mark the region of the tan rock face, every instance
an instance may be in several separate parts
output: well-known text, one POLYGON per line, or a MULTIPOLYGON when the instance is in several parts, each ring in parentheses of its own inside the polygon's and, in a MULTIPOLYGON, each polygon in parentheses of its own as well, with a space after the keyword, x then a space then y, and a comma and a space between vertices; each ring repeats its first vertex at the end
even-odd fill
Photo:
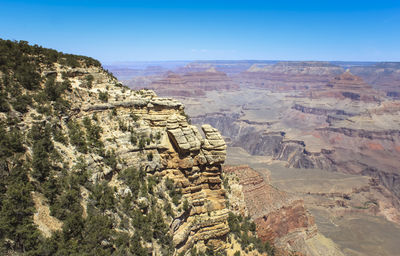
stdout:
POLYGON ((181 187, 184 197, 191 204, 191 208, 178 217, 174 230, 173 239, 174 243, 178 245, 178 251, 185 251, 200 241, 206 241, 215 248, 223 249, 225 246, 222 238, 229 232, 229 228, 227 224, 228 211, 225 207, 225 192, 221 187, 221 164, 224 162, 226 154, 226 146, 221 136, 217 130, 208 125, 204 125, 202 129, 205 135, 205 139, 203 139, 196 127, 187 124, 187 122, 180 122, 176 116, 173 115, 168 119, 167 132, 173 148, 161 154, 161 158, 166 159, 167 167, 170 162, 176 163, 175 170, 173 178, 178 186, 181 187))
POLYGON ((62 222, 50 215, 50 210, 43 196, 39 194, 34 192, 33 194, 32 192, 32 197, 35 204, 35 207, 37 211, 34 215, 34 222, 45 237, 50 237, 52 233, 52 232, 61 230, 62 226, 62 222))
MULTIPOLYGON (((169 223, 171 236, 178 252, 183 252, 196 245, 200 250, 210 245, 217 250, 226 248, 225 236, 230 230, 227 222, 228 212, 225 206, 225 192, 221 184, 221 165, 226 159, 226 145, 219 132, 209 125, 203 125, 204 138, 196 127, 189 124, 181 103, 173 99, 159 98, 152 90, 133 91, 124 87, 103 70, 99 68, 73 69, 58 66, 50 72, 55 73, 56 80, 63 81, 62 74, 66 74, 71 83, 72 91, 65 96, 71 104, 71 112, 59 117, 60 127, 68 135, 67 121, 72 121, 80 125, 84 135, 85 131, 83 120, 89 120, 101 130, 100 140, 104 146, 104 152, 114 152, 118 162, 114 168, 107 165, 102 157, 94 149, 82 154, 73 144, 54 142, 55 147, 69 166, 74 166, 80 157, 88 165, 89 179, 93 183, 106 181, 108 186, 112 187, 116 198, 123 198, 131 193, 130 188, 119 179, 119 174, 129 167, 146 171, 146 179, 152 177, 162 181, 168 178, 173 180, 174 188, 182 195, 181 200, 172 204, 172 214, 163 213, 163 218, 169 223), (93 75, 93 85, 89 87, 85 85, 85 75, 93 75), (104 101, 104 94, 108 96, 104 101)), ((35 218, 35 223, 39 225, 42 232, 48 237, 52 231, 61 229, 62 222, 50 216, 48 207, 41 204, 38 195, 34 201, 39 214, 35 218)), ((164 197, 154 198, 156 207, 161 209, 172 200, 163 182, 159 182, 153 189, 164 197)), ((150 205, 148 198, 140 197, 133 203, 133 207, 150 205)), ((117 213, 108 212, 117 228, 121 220, 117 213)), ((24 129, 28 129, 32 125, 33 121, 27 117, 24 129)), ((88 197, 81 197, 81 205, 86 209, 88 197)), ((134 233, 135 229, 128 224, 127 232, 134 233)), ((159 251, 153 246, 153 254, 160 255, 159 251)))

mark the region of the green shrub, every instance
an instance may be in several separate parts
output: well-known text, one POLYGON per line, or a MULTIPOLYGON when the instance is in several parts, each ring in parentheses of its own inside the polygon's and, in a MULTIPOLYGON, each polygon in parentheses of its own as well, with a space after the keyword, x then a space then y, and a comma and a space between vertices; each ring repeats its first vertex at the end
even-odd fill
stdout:
POLYGON ((13 108, 17 111, 22 113, 26 113, 28 110, 28 105, 29 107, 32 103, 32 99, 30 96, 26 95, 20 95, 16 97, 16 98, 12 103, 13 108))
POLYGON ((115 208, 115 201, 114 194, 112 188, 107 185, 107 182, 102 182, 94 185, 92 191, 91 196, 90 194, 91 204, 94 206, 102 212, 106 210, 110 210, 115 208))
POLYGON ((140 138, 138 147, 140 148, 138 149, 144 149, 145 147, 145 139, 144 138, 140 138))
POLYGON ((153 159, 153 153, 151 152, 147 154, 147 157, 148 161, 152 161, 153 159))
POLYGON ((47 178, 52 168, 50 160, 50 155, 54 150, 54 146, 52 142, 49 138, 50 138, 50 125, 43 125, 37 124, 32 126, 29 136, 33 143, 32 149, 33 153, 32 160, 32 176, 42 182, 47 178))
POLYGON ((103 143, 100 141, 102 130, 102 128, 101 127, 97 125, 92 123, 91 119, 87 117, 85 117, 83 121, 86 131, 86 139, 89 147, 90 146, 92 148, 96 148, 100 150, 104 147, 103 143))
POLYGON ((116 167, 118 163, 118 159, 117 158, 114 150, 109 150, 111 151, 107 151, 103 159, 104 163, 110 167, 114 171, 116 171, 116 167))
POLYGON ((64 133, 63 132, 61 128, 58 124, 54 124, 52 127, 52 132, 54 140, 63 144, 66 145, 68 144, 68 139, 64 133))
POLYGON ((130 116, 134 122, 138 121, 139 120, 139 116, 135 114, 131 113, 130 112, 130 116))
POLYGON ((92 88, 93 83, 94 79, 93 75, 90 74, 85 77, 87 87, 90 89, 92 88))
POLYGON ((98 97, 100 101, 104 102, 108 102, 108 96, 109 98, 108 93, 109 92, 101 92, 100 90, 98 97))
POLYGON ((13 241, 11 245, 11 250, 22 253, 28 251, 33 251, 37 249, 40 236, 40 234, 33 222, 34 204, 31 196, 31 192, 33 187, 29 181, 27 174, 27 169, 22 162, 17 162, 14 166, 6 180, 7 186, 5 193, 1 196, 0 223, 0 252, 6 244, 2 243, 5 239, 13 241))
POLYGON ((139 193, 140 187, 144 180, 144 176, 138 171, 135 168, 131 167, 126 169, 121 173, 120 178, 120 179, 124 181, 125 183, 130 189, 134 198, 136 199, 137 198, 139 193))
POLYGON ((11 157, 15 154, 19 153, 23 153, 25 152, 25 148, 23 144, 24 136, 18 129, 14 127, 12 128, 8 131, 6 130, 6 126, 5 124, 0 122, 0 134, 2 134, 2 136, 0 136, 0 159, 3 159, 11 157))
POLYGON ((131 133, 130 140, 130 141, 132 145, 136 146, 138 141, 137 142, 137 138, 134 133, 131 133))
POLYGON ((183 211, 185 212, 189 210, 189 204, 187 199, 185 198, 184 202, 183 203, 183 211))
POLYGON ((72 120, 70 120, 67 125, 69 129, 69 137, 70 143, 76 147, 79 152, 83 153, 87 153, 88 151, 87 143, 86 142, 85 138, 85 134, 82 130, 79 124, 79 123, 76 122, 72 120))
POLYGON ((0 91, 0 112, 8 112, 10 109, 10 107, 8 103, 7 94, 3 92, 0 91))

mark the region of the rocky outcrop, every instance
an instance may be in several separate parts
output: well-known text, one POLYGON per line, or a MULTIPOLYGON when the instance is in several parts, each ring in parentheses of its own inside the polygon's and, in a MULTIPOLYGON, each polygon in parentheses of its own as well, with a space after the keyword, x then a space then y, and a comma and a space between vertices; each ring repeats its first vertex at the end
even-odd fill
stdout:
POLYGON ((247 210, 251 218, 255 221, 258 235, 262 240, 273 242, 277 247, 288 251, 299 252, 305 255, 343 255, 333 242, 325 238, 329 243, 325 243, 321 241, 323 236, 319 234, 312 215, 305 209, 304 202, 300 199, 278 190, 270 185, 267 176, 265 181, 259 173, 247 166, 224 166, 224 175, 236 175, 239 179, 239 183, 242 189, 247 210), (324 250, 317 251, 312 248, 319 247, 324 250))
MULTIPOLYGON (((189 124, 182 103, 168 98, 160 98, 151 90, 132 91, 123 86, 105 71, 98 67, 84 68, 67 68, 56 64, 52 70, 44 70, 45 75, 51 72, 56 81, 63 81, 67 75, 71 87, 65 98, 70 104, 69 110, 56 117, 49 116, 47 120, 32 119, 36 112, 33 108, 26 115, 20 126, 23 131, 29 130, 35 122, 56 122, 63 134, 69 134, 72 123, 79 130, 81 143, 86 143, 87 134, 91 128, 95 127, 99 133, 96 139, 100 149, 89 143, 91 149, 81 150, 77 144, 54 141, 55 150, 61 154, 64 165, 73 166, 78 162, 84 162, 90 172, 87 181, 96 184, 103 183, 112 188, 112 197, 121 200, 133 195, 133 188, 124 182, 123 173, 130 168, 144 171, 144 183, 149 184, 150 180, 158 180, 158 184, 153 184, 152 193, 160 196, 147 198, 150 192, 141 192, 140 197, 131 200, 130 211, 135 208, 144 215, 148 214, 146 208, 162 209, 173 200, 173 196, 179 195, 182 200, 175 200, 168 213, 162 210, 161 216, 169 226, 168 234, 172 237, 172 241, 177 253, 185 252, 194 246, 204 251, 207 245, 217 250, 226 250, 226 236, 230 230, 227 222, 228 214, 225 203, 225 192, 221 184, 221 165, 226 159, 226 145, 218 130, 208 125, 202 125, 203 137, 195 126, 189 124), (87 75, 92 77, 92 84, 87 86, 87 75), (163 185, 166 180, 172 180, 170 187, 163 185), (108 156, 113 158, 114 164, 107 163, 108 156)), ((45 236, 51 236, 51 231, 60 230, 63 223, 49 215, 49 207, 40 203, 41 195, 35 195, 35 205, 39 214, 33 219, 45 236)), ((117 202, 114 210, 106 210, 114 229, 131 234, 138 232, 130 223, 130 215, 117 202), (123 227, 121 223, 128 218, 123 227)), ((89 191, 82 186, 82 195, 79 199, 83 208, 83 215, 87 217, 87 208, 90 200, 89 191)), ((139 242, 155 255, 161 255, 160 247, 166 245, 154 240, 152 245, 143 241, 139 242)))
MULTIPOLYGON (((221 186, 221 165, 224 161, 226 156, 226 145, 218 131, 209 125, 201 126, 205 136, 204 139, 196 127, 188 124, 187 119, 182 114, 182 105, 173 100, 157 98, 153 93, 150 97, 140 100, 109 104, 107 106, 117 109, 120 117, 134 115, 142 119, 134 134, 160 134, 160 142, 146 144, 144 153, 127 144, 125 133, 120 133, 116 140, 125 145, 116 149, 116 154, 124 158, 128 165, 141 165, 145 164, 145 168, 155 176, 168 177, 174 181, 176 187, 181 190, 183 198, 182 202, 187 201, 188 208, 183 211, 178 211, 178 215, 172 220, 171 229, 174 244, 179 252, 183 252, 195 245, 200 248, 211 244, 216 250, 225 248, 225 235, 230 231, 227 222, 227 211, 224 198, 225 192, 221 186), (141 159, 140 155, 151 153, 153 158, 151 162, 135 160, 135 156, 141 159)), ((107 111, 107 108, 92 105, 84 110, 98 113, 96 114, 101 116, 101 111, 107 111)))
POLYGON ((205 135, 204 140, 195 126, 188 125, 185 119, 172 115, 167 122, 167 131, 170 141, 172 147, 160 154, 165 167, 175 181, 178 187, 182 189, 183 196, 189 203, 192 206, 175 219, 171 226, 174 232, 173 240, 177 247, 178 251, 186 251, 195 244, 204 243, 214 246, 215 249, 225 249, 224 237, 229 231, 227 224, 227 216, 228 211, 225 207, 225 192, 221 186, 221 164, 224 162, 226 153, 226 146, 224 141, 218 131, 209 125, 203 125, 202 129, 205 135))

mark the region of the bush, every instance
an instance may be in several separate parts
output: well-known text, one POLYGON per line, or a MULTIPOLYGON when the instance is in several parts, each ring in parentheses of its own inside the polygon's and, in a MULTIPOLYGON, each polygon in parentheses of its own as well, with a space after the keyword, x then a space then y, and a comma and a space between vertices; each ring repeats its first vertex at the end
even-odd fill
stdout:
POLYGON ((10 109, 10 107, 8 103, 7 94, 0 91, 0 112, 8 112, 10 109))
POLYGON ((24 136, 17 128, 13 128, 12 127, 10 131, 7 131, 4 124, 0 122, 0 134, 2 134, 2 136, 0 136, 0 159, 3 159, 11 157, 15 154, 19 153, 23 153, 25 152, 25 148, 23 144, 24 136))
POLYGON ((80 126, 79 123, 75 122, 72 120, 70 120, 67 125, 69 129, 69 137, 70 143, 76 147, 79 152, 83 153, 87 153, 88 151, 87 142, 86 144, 85 135, 83 131, 82 131, 80 126))
POLYGON ((106 182, 102 182, 94 185, 92 191, 91 196, 90 194, 91 204, 94 206, 102 212, 106 210, 110 210, 115 208, 115 200, 112 188, 108 186, 106 182))
POLYGON ((32 99, 30 96, 26 95, 20 95, 16 97, 15 101, 12 102, 13 108, 17 111, 22 113, 26 113, 28 110, 28 105, 29 107, 32 103, 32 99))
POLYGON ((135 168, 131 167, 126 169, 121 173, 120 178, 120 179, 124 181, 125 183, 130 189, 134 198, 136 199, 137 198, 139 193, 140 187, 144 180, 144 175, 141 175, 141 172, 137 171, 135 168))
POLYGON ((130 140, 130 141, 132 145, 136 146, 138 141, 137 142, 137 138, 134 133, 131 133, 130 140))
POLYGON ((85 117, 83 121, 86 131, 86 139, 88 143, 88 145, 92 148, 96 148, 100 150, 104 147, 103 143, 100 141, 102 130, 102 128, 101 127, 97 125, 92 123, 91 121, 92 120, 87 117, 85 117))
POLYGON ((52 168, 50 161, 50 155, 54 150, 54 146, 52 142, 49 138, 50 138, 50 129, 49 125, 34 125, 31 129, 29 135, 33 143, 32 149, 33 153, 32 160, 32 170, 33 168, 32 176, 42 182, 48 177, 50 172, 52 168))
POLYGON ((98 97, 100 101, 104 102, 108 102, 108 92, 101 92, 100 90, 98 97))
POLYGON ((104 163, 110 167, 114 172, 116 169, 116 167, 118 163, 118 161, 114 150, 110 150, 112 151, 107 151, 103 159, 104 163))
POLYGON ((255 234, 253 234, 256 229, 255 223, 248 217, 243 218, 241 215, 236 215, 229 211, 228 219, 228 223, 231 233, 233 233, 241 245, 242 250, 247 250, 251 243, 261 253, 267 252, 269 256, 274 256, 275 251, 274 247, 267 242, 263 243, 255 234))
POLYGON ((68 144, 68 139, 63 132, 61 128, 58 124, 54 124, 52 127, 52 132, 54 140, 63 144, 66 145, 68 144))
POLYGON ((145 148, 145 139, 144 138, 140 138, 138 147, 140 148, 138 149, 142 149, 141 150, 145 148))
POLYGON ((87 87, 90 89, 92 88, 92 86, 94 79, 93 75, 90 74, 85 77, 87 87))
POLYGON ((10 249, 21 253, 28 251, 33 251, 37 248, 40 234, 33 222, 34 204, 31 196, 32 186, 28 179, 26 166, 24 166, 22 162, 18 162, 11 171, 10 175, 7 179, 7 187, 4 195, 2 196, 0 213, 0 252, 3 246, 1 241, 7 239, 13 241, 10 249))

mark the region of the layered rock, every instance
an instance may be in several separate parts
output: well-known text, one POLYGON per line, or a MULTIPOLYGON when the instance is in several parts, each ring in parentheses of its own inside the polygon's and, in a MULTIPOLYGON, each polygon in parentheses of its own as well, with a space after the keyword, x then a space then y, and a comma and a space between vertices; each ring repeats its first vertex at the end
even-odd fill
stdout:
POLYGON ((350 67, 350 71, 354 74, 361 77, 368 83, 374 86, 375 89, 385 92, 387 96, 392 98, 399 99, 400 97, 400 64, 397 62, 383 62, 381 63, 377 63, 373 65, 363 66, 358 66, 350 67))
POLYGON ((205 135, 204 140, 195 126, 188 125, 186 120, 179 121, 179 117, 172 115, 167 122, 167 132, 171 143, 168 150, 160 154, 168 171, 172 176, 176 183, 178 188, 181 188, 185 198, 192 206, 188 211, 177 217, 171 226, 174 232, 173 241, 178 247, 178 251, 185 251, 191 248, 195 244, 207 242, 207 244, 212 246, 217 249, 224 249, 223 237, 230 231, 227 225, 227 215, 228 211, 225 207, 225 192, 221 187, 221 163, 224 163, 226 152, 226 144, 217 130, 208 125, 203 125, 202 129, 205 135))
POLYGON ((310 97, 312 98, 331 97, 336 98, 341 100, 345 99, 366 101, 367 102, 379 101, 379 93, 376 91, 369 85, 363 81, 363 79, 350 73, 351 72, 347 70, 347 71, 336 77, 327 83, 326 87, 321 90, 313 91, 310 93, 310 97))
POLYGON ((295 61, 291 62, 279 62, 273 65, 269 64, 253 64, 247 71, 242 73, 237 77, 242 84, 246 86, 263 88, 276 91, 306 90, 313 88, 321 87, 325 83, 335 76, 343 72, 343 68, 334 65, 327 62, 298 62, 295 61))
MULTIPOLYGON (((227 211, 224 198, 225 192, 221 187, 221 165, 225 159, 226 144, 217 130, 208 125, 204 125, 202 129, 205 135, 205 140, 195 126, 189 125, 186 119, 182 114, 182 105, 174 100, 158 98, 152 93, 147 91, 144 98, 130 101, 105 104, 92 105, 84 110, 91 111, 97 111, 110 111, 117 108, 120 117, 126 116, 125 121, 129 120, 128 116, 133 114, 140 117, 139 125, 136 134, 152 134, 159 133, 161 138, 159 142, 145 145, 145 152, 151 152, 153 156, 151 163, 146 163, 145 167, 150 173, 155 171, 154 176, 168 177, 174 181, 176 187, 181 190, 183 197, 190 207, 176 216, 170 225, 174 243, 179 252, 183 252, 189 249, 195 244, 199 249, 206 245, 212 245, 216 250, 225 249, 225 235, 230 231, 227 222, 227 211)), ((115 149, 117 154, 125 159, 128 165, 144 164, 135 161, 135 156, 144 154, 140 150, 127 144, 126 136, 122 132, 116 140, 121 142, 121 146, 115 149)))
POLYGON ((227 61, 219 60, 214 61, 197 61, 189 63, 183 67, 180 68, 176 71, 180 73, 197 72, 203 72, 211 68, 215 68, 217 70, 225 73, 228 75, 233 75, 238 74, 245 71, 249 68, 256 63, 272 63, 275 61, 263 61, 245 60, 227 61))
MULTIPOLYGON (((194 246, 204 251, 207 246, 211 246, 216 250, 226 249, 225 237, 230 230, 227 222, 228 212, 225 206, 225 192, 221 184, 221 165, 226 159, 226 145, 218 131, 209 125, 203 125, 204 139, 195 126, 189 124, 181 103, 172 99, 160 98, 151 90, 132 91, 123 86, 114 78, 100 67, 72 68, 56 64, 51 70, 44 69, 42 76, 51 75, 58 83, 68 79, 71 87, 64 97, 69 103, 69 109, 59 116, 49 116, 42 120, 43 116, 37 116, 36 109, 28 109, 20 125, 21 131, 28 131, 36 123, 55 122, 63 134, 69 134, 72 123, 80 130, 84 144, 91 125, 96 126, 99 132, 98 142, 101 148, 79 149, 77 144, 54 141, 54 148, 61 155, 66 166, 73 166, 80 161, 86 164, 89 171, 88 180, 94 184, 103 183, 112 188, 112 197, 123 200, 133 194, 131 187, 121 177, 126 169, 132 168, 144 171, 145 183, 150 179, 162 181, 169 179, 173 181, 173 189, 183 197, 171 207, 169 215, 165 212, 160 215, 168 224, 173 243, 178 253, 185 252, 194 246), (116 163, 110 164, 105 159, 111 156, 116 163), (87 80, 89 74, 93 79, 89 87, 87 80)), ((149 206, 158 209, 164 209, 164 204, 174 201, 165 184, 160 182, 154 185, 153 192, 162 196, 147 198, 148 194, 143 193, 129 205, 130 210, 136 209, 145 215, 149 206)), ((63 223, 49 215, 49 209, 44 199, 44 206, 40 205, 40 200, 35 200, 39 215, 33 219, 46 236, 51 236, 51 231, 59 230, 63 223)), ((113 228, 124 233, 133 234, 138 232, 129 219, 122 227, 123 219, 131 216, 116 203, 114 210, 105 210, 113 224, 113 228)), ((89 191, 82 186, 80 199, 83 210, 83 217, 87 216, 87 208, 90 200, 89 191)), ((151 244, 142 241, 143 246, 156 255, 162 254, 160 247, 165 246, 157 241, 151 244)), ((41 198, 42 194, 34 197, 41 198)), ((72 167, 69 171, 76 171, 72 167)))
POLYGON ((247 210, 249 215, 256 223, 258 236, 263 240, 273 242, 277 247, 286 251, 299 252, 305 255, 343 255, 340 251, 330 240, 325 238, 318 232, 312 215, 305 209, 303 200, 292 196, 284 192, 278 190, 270 185, 267 176, 265 180, 254 170, 246 166, 224 166, 224 174, 229 175, 234 175, 239 178, 239 183, 242 189, 247 210), (322 250, 320 251, 313 249, 317 247, 322 250), (323 240, 329 242, 324 244, 323 240))
POLYGON ((186 97, 205 96, 205 91, 220 90, 232 90, 238 88, 236 84, 223 72, 217 71, 213 68, 211 68, 204 71, 198 72, 189 72, 182 75, 171 72, 168 72, 164 78, 154 81, 146 87, 154 90, 161 95, 172 96, 182 96, 186 97))

